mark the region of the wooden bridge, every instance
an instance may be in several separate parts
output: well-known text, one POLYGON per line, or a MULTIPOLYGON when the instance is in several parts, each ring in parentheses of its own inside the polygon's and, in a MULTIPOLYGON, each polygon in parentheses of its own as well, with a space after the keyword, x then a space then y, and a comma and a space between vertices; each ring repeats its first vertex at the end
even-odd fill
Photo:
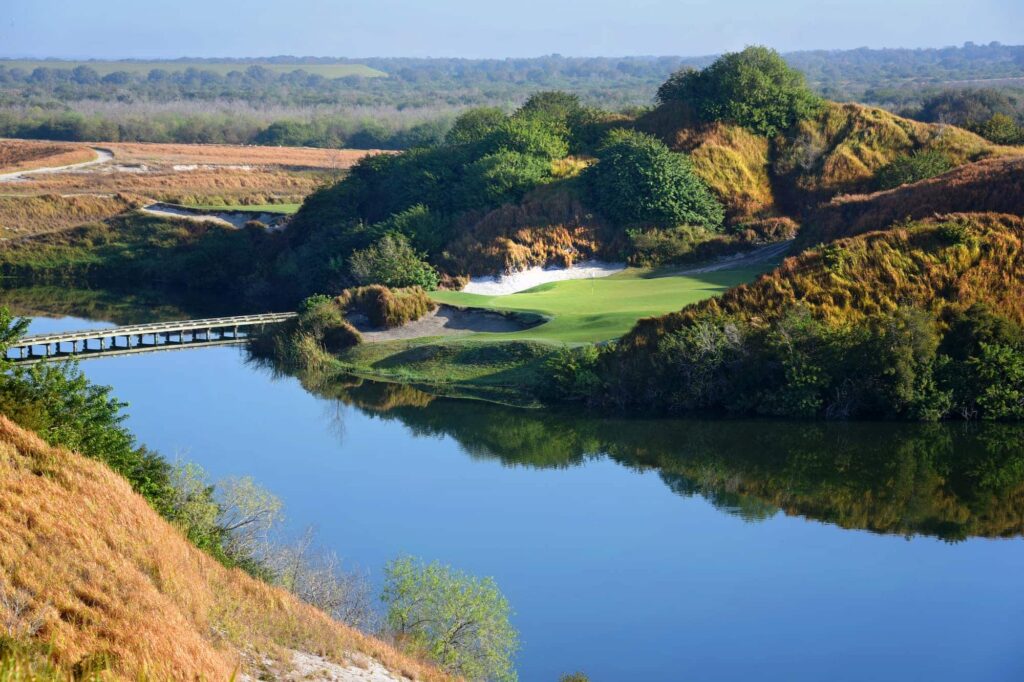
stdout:
POLYGON ((256 330, 294 318, 297 314, 287 312, 166 322, 27 336, 11 344, 7 357, 14 362, 36 362, 73 356, 80 358, 133 354, 161 350, 174 350, 204 346, 242 344, 256 330))

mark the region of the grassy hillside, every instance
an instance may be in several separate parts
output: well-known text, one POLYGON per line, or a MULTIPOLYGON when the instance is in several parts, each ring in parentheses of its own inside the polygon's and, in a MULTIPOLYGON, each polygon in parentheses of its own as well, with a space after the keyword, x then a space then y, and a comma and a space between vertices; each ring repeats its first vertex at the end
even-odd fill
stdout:
MULTIPOLYGON (((337 623, 283 591, 254 580, 239 570, 228 570, 189 543, 180 532, 163 520, 124 480, 99 463, 49 445, 0 416, 0 619, 8 624, 5 647, 20 650, 22 665, 46 669, 45 660, 66 673, 108 670, 114 679, 228 679, 240 671, 255 675, 283 675, 290 658, 289 650, 311 652, 342 664, 374 658, 401 675, 422 680, 443 680, 447 677, 405 657, 388 646, 337 623)), ((42 673, 13 679, 48 679, 42 673)))
POLYGON ((749 284, 663 317, 643 320, 614 347, 587 359, 555 379, 564 395, 580 395, 602 404, 668 411, 719 410, 737 413, 811 417, 875 417, 925 420, 951 417, 1020 420, 1024 413, 1024 217, 994 214, 955 214, 843 239, 787 259, 782 266, 749 284))
POLYGON ((984 211, 1024 215, 1024 155, 986 160, 958 167, 940 176, 877 193, 839 196, 814 211, 808 218, 798 237, 798 246, 808 246, 883 228, 897 221, 922 219, 937 214, 949 213, 961 210, 984 211))
POLYGON ((900 117, 881 109, 855 104, 828 103, 816 117, 800 122, 795 130, 776 141, 773 172, 784 192, 783 200, 788 201, 790 210, 802 210, 838 194, 862 191, 870 187, 876 172, 902 154, 923 150, 936 150, 947 154, 956 166, 1008 151, 974 134, 955 127, 923 123, 900 117))

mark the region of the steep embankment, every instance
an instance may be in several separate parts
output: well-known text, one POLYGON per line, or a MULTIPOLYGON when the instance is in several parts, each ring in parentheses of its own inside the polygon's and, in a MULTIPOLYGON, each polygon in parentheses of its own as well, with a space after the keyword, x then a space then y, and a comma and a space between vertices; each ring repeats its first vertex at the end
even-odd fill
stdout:
POLYGON ((281 590, 255 580, 238 570, 228 570, 192 545, 130 489, 129 484, 100 463, 51 447, 0 415, 0 621, 8 626, 6 634, 28 649, 30 659, 33 645, 50 648, 48 659, 63 671, 109 669, 115 679, 193 679, 226 680, 237 672, 281 677, 293 666, 293 651, 310 652, 344 665, 375 666, 368 657, 405 676, 423 680, 443 680, 447 677, 407 658, 385 644, 347 628, 281 590))
POLYGON ((809 217, 797 240, 797 246, 808 246, 883 228, 897 221, 923 219, 934 215, 968 210, 978 212, 986 211, 1022 215, 1024 211, 1024 156, 1007 158, 994 158, 962 166, 942 175, 890 190, 868 194, 839 196, 822 206, 809 217))
MULTIPOLYGON (((884 110, 857 104, 826 102, 818 115, 802 121, 793 129, 771 140, 734 125, 725 123, 699 124, 683 103, 666 103, 637 121, 637 127, 660 137, 675 150, 690 154, 697 171, 725 205, 730 223, 746 222, 773 215, 802 215, 839 194, 871 191, 877 171, 902 155, 923 151, 940 151, 958 166, 994 156, 1021 154, 1021 149, 998 146, 976 135, 954 126, 929 124, 903 118, 884 110)), ((957 206, 954 210, 987 210, 982 206, 957 206)))
POLYGON ((666 316, 641 320, 620 345, 623 351, 654 347, 661 336, 676 330, 707 313, 721 313, 759 324, 769 323, 794 306, 801 305, 819 319, 836 323, 862 320, 869 315, 891 312, 904 305, 932 311, 939 317, 950 311, 962 311, 977 303, 986 303, 1017 323, 1024 323, 1024 217, 994 214, 956 214, 837 241, 829 246, 805 251, 754 282, 731 289, 722 296, 696 304, 666 316))

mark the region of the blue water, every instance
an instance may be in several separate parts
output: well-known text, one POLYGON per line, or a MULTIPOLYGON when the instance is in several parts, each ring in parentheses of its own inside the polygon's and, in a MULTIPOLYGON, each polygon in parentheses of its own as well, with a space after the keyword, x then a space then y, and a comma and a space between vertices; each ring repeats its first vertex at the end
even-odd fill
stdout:
MULTIPOLYGON (((321 543, 378 579, 384 562, 403 553, 450 564, 474 574, 493 576, 512 604, 523 647, 517 661, 521 681, 556 681, 561 674, 583 669, 594 682, 704 680, 953 680, 998 681, 1024 679, 1024 540, 971 538, 955 544, 927 536, 883 535, 777 512, 754 524, 700 497, 674 493, 656 470, 626 466, 604 456, 582 457, 582 463, 546 468, 509 464, 474 447, 472 455, 451 436, 415 435, 404 422, 310 395, 297 382, 249 364, 242 348, 213 348, 85 361, 81 366, 93 381, 114 386, 116 396, 130 402, 128 425, 144 443, 167 455, 199 462, 214 478, 249 475, 284 500, 288 527, 295 531, 314 525, 321 543)), ((84 327, 81 320, 37 320, 32 331, 84 327)), ((453 418, 465 407, 445 406, 453 418)))

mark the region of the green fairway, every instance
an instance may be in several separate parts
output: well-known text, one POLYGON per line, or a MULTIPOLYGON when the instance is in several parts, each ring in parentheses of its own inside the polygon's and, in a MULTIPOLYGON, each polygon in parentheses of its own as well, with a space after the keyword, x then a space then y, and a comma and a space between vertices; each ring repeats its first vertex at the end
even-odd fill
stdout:
POLYGON ((188 205, 187 208, 202 210, 229 212, 235 211, 254 212, 285 214, 293 214, 297 212, 301 205, 297 203, 283 203, 279 204, 266 204, 246 205, 236 204, 232 205, 222 204, 210 204, 188 205))
POLYGON ((190 68, 194 68, 200 71, 209 71, 224 75, 232 71, 244 72, 249 66, 258 65, 277 73, 288 73, 299 70, 332 79, 350 76, 375 77, 387 77, 386 73, 361 64, 333 63, 304 64, 300 63, 267 63, 256 60, 248 61, 169 60, 163 61, 123 60, 0 60, 0 65, 10 69, 17 68, 31 71, 37 68, 72 69, 80 65, 89 66, 101 76, 116 72, 136 73, 145 75, 154 69, 160 69, 170 72, 182 72, 190 68))
POLYGON ((538 340, 577 343, 603 341, 619 337, 628 331, 638 319, 679 310, 689 304, 720 294, 729 288, 752 280, 758 275, 773 267, 775 263, 764 263, 753 266, 685 276, 640 269, 629 269, 611 277, 561 281, 541 285, 530 290, 510 295, 488 296, 447 291, 434 292, 433 297, 439 302, 458 306, 541 313, 552 318, 549 322, 525 331, 509 334, 477 334, 473 338, 538 340))

